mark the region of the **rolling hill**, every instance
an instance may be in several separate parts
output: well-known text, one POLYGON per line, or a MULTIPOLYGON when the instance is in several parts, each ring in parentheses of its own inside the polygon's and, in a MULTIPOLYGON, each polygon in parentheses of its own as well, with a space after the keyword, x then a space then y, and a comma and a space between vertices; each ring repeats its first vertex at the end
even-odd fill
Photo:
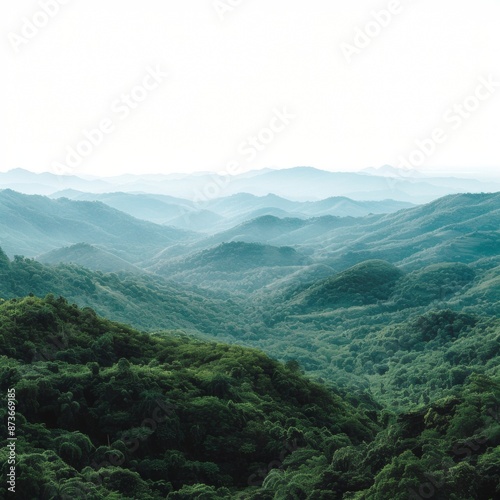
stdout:
MULTIPOLYGON (((170 329, 180 329, 192 333, 243 337, 247 332, 246 324, 238 319, 239 306, 227 296, 168 281, 158 276, 126 272, 106 272, 94 271, 75 265, 45 265, 32 259, 16 257, 13 261, 7 260, 5 254, 0 249, 0 298, 9 299, 34 294, 41 297, 51 293, 64 296, 81 307, 92 307, 100 314, 117 321, 130 323, 143 330, 170 329)), ((88 256, 87 247, 84 246, 85 255, 88 256)))
POLYGON ((130 263, 136 263, 154 255, 166 247, 192 240, 195 235, 182 230, 158 225, 137 219, 99 202, 72 201, 67 199, 52 200, 46 197, 25 195, 9 190, 2 190, 0 194, 0 245, 8 255, 18 254, 33 257, 61 247, 81 243, 100 245, 104 249, 130 263))
POLYGON ((471 263, 476 260, 497 255, 500 249, 498 223, 500 219, 500 193, 484 194, 451 195, 427 204, 389 214, 368 215, 363 217, 341 217, 325 216, 306 219, 288 218, 282 219, 270 216, 260 217, 186 246, 185 251, 190 252, 231 241, 241 241, 292 247, 303 251, 320 263, 336 268, 347 268, 364 260, 380 259, 402 266, 406 269, 416 269, 421 265, 449 261, 471 263))
MULTIPOLYGON (((500 194, 472 194, 452 195, 424 205, 386 214, 374 214, 361 217, 342 217, 326 216, 307 218, 281 218, 269 215, 246 221, 227 230, 208 236, 162 226, 137 219, 111 208, 100 202, 56 200, 4 191, 0 195, 0 210, 5 215, 0 223, 4 230, 2 239, 8 254, 40 255, 40 260, 51 263, 76 263, 88 268, 104 271, 135 271, 139 268, 187 284, 215 290, 251 293, 266 289, 315 264, 340 271, 369 260, 384 260, 406 271, 415 271, 433 264, 450 263, 474 264, 496 258, 500 251, 500 234, 496 222, 500 216, 500 194), (281 247, 290 247, 286 255, 281 247)), ((234 216, 238 200, 242 200, 243 212, 254 204, 254 197, 249 194, 218 200, 219 208, 234 216)), ((284 205, 294 203, 277 197, 268 197, 284 205)), ((331 199, 320 203, 331 204, 331 199)))
POLYGON ((38 262, 49 264, 75 264, 93 270, 105 272, 118 272, 122 271, 134 273, 141 273, 145 271, 110 253, 95 246, 84 243, 79 243, 70 247, 66 247, 52 251, 37 257, 38 262))
POLYGON ((299 218, 303 219, 327 215, 360 217, 372 213, 390 213, 413 206, 411 203, 391 200, 373 201, 357 201, 344 197, 336 197, 314 202, 291 201, 275 195, 257 196, 246 193, 239 193, 231 196, 208 200, 198 204, 188 200, 169 196, 139 193, 125 193, 121 192, 101 194, 86 193, 73 190, 65 190, 53 194, 51 198, 58 199, 63 197, 78 201, 99 201, 135 217, 153 222, 201 232, 216 233, 228 229, 252 219, 268 215, 283 218, 299 218))
POLYGON ((390 298, 399 279, 403 276, 403 272, 394 266, 384 261, 373 260, 361 263, 332 277, 318 282, 293 298, 291 302, 298 305, 303 310, 312 311, 320 309, 346 307, 373 304, 390 298))
POLYGON ((227 243, 223 243, 215 247, 192 254, 186 257, 179 257, 167 260, 161 260, 147 269, 152 272, 178 282, 196 285, 208 289, 238 292, 252 292, 257 290, 312 264, 311 258, 289 247, 280 247, 238 241, 227 243))
POLYGON ((310 264, 310 260, 305 256, 300 254, 291 247, 276 247, 254 243, 234 242, 229 243, 223 243, 215 247, 176 261, 171 263, 165 270, 167 273, 170 270, 180 271, 206 268, 217 271, 231 272, 234 271, 245 271, 261 267, 276 267, 299 266, 310 264))

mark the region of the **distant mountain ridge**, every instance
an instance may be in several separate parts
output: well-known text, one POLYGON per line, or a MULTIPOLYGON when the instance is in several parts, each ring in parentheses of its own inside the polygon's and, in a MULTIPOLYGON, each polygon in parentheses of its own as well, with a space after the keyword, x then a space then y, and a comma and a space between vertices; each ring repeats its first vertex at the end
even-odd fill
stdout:
POLYGON ((188 230, 213 233, 233 227, 250 219, 268 215, 276 216, 281 218, 292 217, 305 219, 311 217, 327 215, 360 217, 372 213, 389 213, 414 206, 410 203, 392 200, 368 201, 358 201, 343 197, 333 197, 314 202, 303 202, 293 201, 271 194, 259 197, 248 193, 241 193, 208 201, 201 208, 191 201, 170 196, 138 193, 125 193, 121 192, 97 194, 85 193, 73 190, 65 190, 54 194, 50 197, 54 199, 65 198, 81 201, 99 201, 135 217, 156 223, 169 225, 188 230))
MULTIPOLYGON (((289 209, 294 202, 275 196, 268 196, 265 200, 246 194, 214 201, 214 209, 244 221, 227 229, 209 234, 191 232, 134 218, 99 201, 74 201, 66 198, 52 199, 46 197, 24 195, 8 190, 0 191, 0 244, 11 258, 15 255, 39 257, 41 261, 51 263, 74 263, 102 272, 122 271, 156 273, 168 277, 172 276, 180 282, 212 289, 253 293, 261 288, 272 287, 273 283, 295 275, 304 279, 310 266, 319 266, 339 272, 367 260, 384 260, 407 271, 442 262, 469 264, 479 261, 490 262, 489 266, 498 265, 500 260, 500 193, 450 195, 427 204, 384 214, 371 214, 360 217, 345 216, 281 217, 267 214, 245 220, 259 212, 253 204, 271 202, 289 209)), ((339 200, 328 199, 320 202, 300 204, 312 211, 336 206, 339 200)), ((161 197, 153 197, 151 208, 164 201, 161 197)), ((118 199, 124 203, 128 196, 119 194, 118 199)), ((214 217, 225 217, 213 211, 214 217)))
POLYGON ((35 174, 18 168, 5 173, 0 173, 0 188, 10 188, 29 194, 52 194, 58 191, 69 189, 97 193, 120 191, 125 192, 144 192, 176 196, 199 202, 201 208, 205 208, 204 203, 209 200, 242 192, 246 192, 262 197, 272 192, 279 196, 299 201, 315 201, 334 196, 345 196, 357 200, 381 200, 388 199, 416 203, 424 203, 445 195, 464 191, 485 192, 500 190, 500 182, 485 182, 469 179, 417 176, 410 176, 403 170, 391 168, 383 175, 369 171, 353 173, 325 171, 310 167, 296 167, 279 170, 264 169, 232 176, 214 173, 137 175, 85 179, 74 175, 59 176, 51 173, 35 174), (205 192, 211 193, 207 198, 205 192))
POLYGON ((66 199, 54 200, 38 195, 25 195, 9 190, 2 190, 0 194, 0 244, 8 255, 20 254, 33 257, 61 247, 79 243, 98 244, 123 259, 133 263, 150 257, 166 247, 192 239, 193 234, 179 229, 162 226, 138 219, 110 207, 100 202, 73 201, 66 199))

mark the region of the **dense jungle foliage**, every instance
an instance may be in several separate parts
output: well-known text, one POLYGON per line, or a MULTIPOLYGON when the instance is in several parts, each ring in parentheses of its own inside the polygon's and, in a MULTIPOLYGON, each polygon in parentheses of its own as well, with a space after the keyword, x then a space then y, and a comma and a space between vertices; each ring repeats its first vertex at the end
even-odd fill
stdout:
MULTIPOLYGON (((9 191, 3 195, 3 212, 19 217, 7 223, 7 254, 0 250, 0 383, 5 399, 0 411, 7 430, 9 389, 15 389, 17 474, 16 493, 27 499, 205 499, 234 498, 257 500, 374 499, 494 500, 500 497, 500 276, 499 195, 458 195, 392 214, 304 219, 263 216, 209 237, 170 229, 128 217, 99 203, 61 201, 42 217, 35 214, 53 202, 35 196, 20 210, 24 197, 9 191), (87 212, 94 218, 85 225, 86 242, 63 240, 64 229, 86 220, 87 212), (115 225, 131 226, 145 241, 129 253, 133 240, 119 230, 106 234, 115 225), (44 258, 16 256, 12 250, 37 246, 43 240, 44 258), (26 235, 35 230, 35 241, 26 235), (69 209, 66 220, 61 207, 69 209)), ((3 477, 8 473, 9 443, 4 438, 0 454, 3 477)), ((8 483, 2 482, 0 495, 6 496, 8 483)))

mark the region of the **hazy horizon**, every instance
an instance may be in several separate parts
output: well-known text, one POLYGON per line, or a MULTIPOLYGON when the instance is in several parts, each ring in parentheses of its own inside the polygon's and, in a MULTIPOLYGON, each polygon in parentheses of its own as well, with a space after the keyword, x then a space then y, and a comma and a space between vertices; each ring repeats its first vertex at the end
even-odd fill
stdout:
POLYGON ((339 169, 335 170, 307 165, 298 165, 289 167, 266 167, 251 169, 244 172, 230 172, 223 169, 219 170, 194 170, 189 172, 173 171, 159 171, 137 172, 126 171, 118 173, 105 173, 100 175, 96 173, 76 172, 69 171, 65 172, 55 172, 51 169, 43 170, 22 167, 0 168, 0 174, 6 174, 15 171, 25 171, 34 174, 52 174, 66 176, 74 176, 83 179, 110 179, 129 176, 136 177, 152 177, 156 176, 173 177, 183 177, 207 175, 212 176, 226 176, 236 177, 240 175, 248 175, 273 171, 303 169, 308 169, 331 173, 348 174, 358 174, 373 175, 385 177, 398 177, 411 179, 426 178, 455 178, 477 180, 483 181, 500 179, 500 171, 486 172, 474 172, 472 168, 468 172, 456 172, 436 170, 407 169, 386 165, 376 167, 372 166, 356 170, 339 169), (386 168, 394 171, 386 172, 386 168))
POLYGON ((41 2, 8 4, 0 25, 5 38, 0 50, 6 76, 1 83, 0 107, 6 126, 0 151, 0 171, 16 168, 80 175, 112 176, 128 173, 220 172, 227 170, 242 172, 265 168, 289 168, 303 164, 324 170, 352 172, 381 165, 416 168, 427 175, 497 176, 500 154, 493 134, 499 128, 500 36, 496 23, 500 13, 500 4, 486 0, 471 10, 469 2, 445 0, 436 5, 428 1, 362 0, 354 6, 319 0, 312 5, 282 0, 272 2, 200 1, 188 4, 150 1, 147 8, 135 3, 88 1, 84 3, 51 0, 49 9, 41 2))

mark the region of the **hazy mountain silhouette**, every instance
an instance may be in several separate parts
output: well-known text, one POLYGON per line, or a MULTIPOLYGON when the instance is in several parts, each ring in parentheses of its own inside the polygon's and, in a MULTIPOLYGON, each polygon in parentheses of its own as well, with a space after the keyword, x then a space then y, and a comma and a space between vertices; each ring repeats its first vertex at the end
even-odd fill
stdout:
POLYGON ((19 169, 0 174, 0 188, 10 188, 29 194, 49 194, 68 189, 97 193, 122 192, 142 192, 167 195, 185 198, 198 203, 199 208, 206 208, 204 204, 212 199, 239 193, 248 193, 260 196, 264 196, 271 193, 291 200, 308 201, 315 201, 334 196, 344 196, 357 200, 382 200, 389 199, 417 203, 427 202, 445 195, 460 192, 488 192, 500 190, 500 184, 469 179, 411 176, 404 170, 391 168, 387 175, 373 175, 373 172, 330 172, 308 167, 298 167, 280 170, 266 169, 232 176, 207 173, 158 175, 131 175, 101 178, 81 178, 74 175, 36 174, 19 169))

